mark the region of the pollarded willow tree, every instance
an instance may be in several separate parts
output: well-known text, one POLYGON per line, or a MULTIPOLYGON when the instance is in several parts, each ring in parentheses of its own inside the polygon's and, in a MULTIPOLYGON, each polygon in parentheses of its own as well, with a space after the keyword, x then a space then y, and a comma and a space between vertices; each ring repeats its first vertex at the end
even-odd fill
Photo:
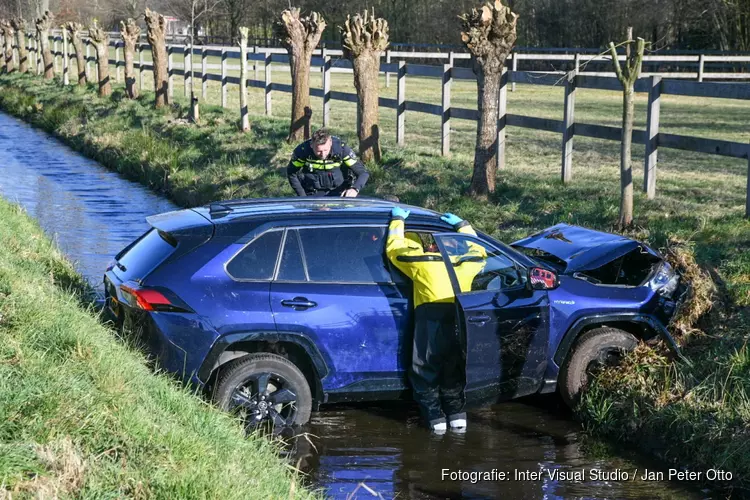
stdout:
POLYGON ((354 82, 358 97, 358 111, 359 121, 358 126, 359 150, 362 160, 366 161, 373 160, 380 161, 381 155, 379 136, 379 75, 380 57, 383 51, 387 48, 389 40, 389 30, 387 20, 380 18, 375 18, 374 11, 371 15, 366 10, 363 15, 357 14, 353 17, 348 16, 341 30, 344 56, 352 61, 354 73, 354 82))
POLYGON ((28 54, 26 44, 26 34, 27 24, 26 20, 20 17, 12 19, 11 23, 16 32, 16 36, 18 57, 18 69, 20 73, 27 73, 29 65, 28 62, 28 54))
POLYGON ((83 27, 80 23, 74 22, 67 22, 65 27, 70 35, 70 39, 74 48, 77 68, 78 86, 85 86, 87 82, 85 55, 83 43, 81 36, 81 31, 83 27))
POLYGON ((3 57, 5 62, 5 67, 4 71, 7 73, 11 73, 15 71, 15 67, 13 55, 13 41, 15 34, 15 30, 12 25, 11 21, 3 19, 0 26, 4 33, 4 53, 3 57))
POLYGON ((312 54, 318 44, 326 25, 325 19, 318 12, 312 12, 307 16, 301 16, 299 8, 293 7, 282 12, 280 20, 276 22, 274 28, 275 34, 281 41, 288 52, 292 79, 292 108, 290 128, 287 142, 293 142, 310 138, 310 121, 312 114, 310 104, 309 77, 312 54))
POLYGON ((125 76, 126 90, 127 96, 131 99, 136 99, 138 96, 138 89, 136 85, 136 81, 134 67, 135 47, 139 40, 141 30, 134 19, 130 18, 125 22, 121 21, 121 37, 124 43, 125 76))
POLYGON ((54 21, 54 15, 49 11, 45 11, 44 15, 40 18, 36 19, 35 24, 39 44, 41 45, 41 49, 44 69, 44 79, 50 79, 54 78, 54 61, 49 42, 49 31, 54 21))
POLYGON ((97 58, 98 80, 98 96, 105 97, 111 95, 112 90, 109 73, 109 34, 94 22, 89 29, 89 34, 91 41, 94 46, 97 58))
POLYGON ((645 47, 645 40, 640 38, 633 42, 632 28, 628 28, 628 39, 625 43, 626 51, 626 60, 623 68, 620 64, 614 43, 610 42, 609 47, 615 72, 623 87, 623 104, 620 171, 621 175, 621 199, 618 226, 623 229, 631 225, 633 220, 633 181, 631 152, 632 146, 632 138, 634 119, 634 85, 640 75, 645 47))
POLYGON ((147 25, 147 35, 152 53, 155 93, 155 107, 159 108, 169 104, 168 87, 168 76, 166 42, 166 21, 163 15, 146 8, 144 18, 147 25))
POLYGON ((479 115, 473 172, 469 194, 481 196, 494 192, 497 169, 497 157, 496 146, 498 126, 498 99, 502 75, 506 59, 510 53, 516 40, 516 25, 518 17, 509 7, 503 6, 499 0, 487 3, 480 10, 475 9, 461 17, 463 30, 460 37, 471 54, 473 70, 477 78, 477 103, 479 115))

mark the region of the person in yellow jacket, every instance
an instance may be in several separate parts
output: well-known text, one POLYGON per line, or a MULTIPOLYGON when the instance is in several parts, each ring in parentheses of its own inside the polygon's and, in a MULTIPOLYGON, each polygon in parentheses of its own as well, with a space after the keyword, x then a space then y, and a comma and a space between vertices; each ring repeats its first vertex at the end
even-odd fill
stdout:
MULTIPOLYGON (((443 432, 447 429, 446 416, 451 428, 461 429, 466 427, 464 386, 465 380, 463 351, 459 337, 459 331, 456 321, 455 296, 446 265, 440 253, 425 249, 419 237, 413 233, 405 234, 405 221, 410 212, 399 207, 393 207, 386 246, 386 254, 390 261, 413 281, 414 319, 414 331, 412 361, 409 377, 414 397, 431 429, 436 432, 443 432)), ((484 248, 478 245, 469 244, 464 254, 450 257, 462 290, 470 290, 472 280, 484 267, 486 255, 484 248)), ((469 223, 450 213, 446 213, 440 218, 453 226, 457 232, 476 236, 469 223)))

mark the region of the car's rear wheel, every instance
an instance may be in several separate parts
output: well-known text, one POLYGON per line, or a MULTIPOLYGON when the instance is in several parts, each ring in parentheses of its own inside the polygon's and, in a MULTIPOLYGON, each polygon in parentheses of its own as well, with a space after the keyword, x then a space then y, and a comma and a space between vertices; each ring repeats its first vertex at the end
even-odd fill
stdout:
POLYGON ((558 388, 565 402, 572 408, 577 404, 582 390, 587 386, 594 372, 601 368, 618 365, 626 354, 637 347, 638 339, 630 333, 616 328, 602 327, 584 333, 576 342, 563 365, 558 382, 558 388))
POLYGON ((309 385, 304 375, 294 363, 279 355, 262 353, 248 355, 230 363, 219 376, 213 398, 219 407, 240 417, 249 430, 269 424, 276 428, 305 424, 309 420, 312 407, 312 397, 309 385))

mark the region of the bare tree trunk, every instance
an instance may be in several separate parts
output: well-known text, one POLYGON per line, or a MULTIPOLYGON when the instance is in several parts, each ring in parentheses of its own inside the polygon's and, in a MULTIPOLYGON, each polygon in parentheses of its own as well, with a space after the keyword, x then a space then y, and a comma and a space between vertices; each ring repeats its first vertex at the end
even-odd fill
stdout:
POLYGON ((484 196, 495 191, 495 180, 497 169, 496 145, 497 137, 498 99, 501 79, 505 61, 510 53, 517 37, 516 25, 518 17, 509 7, 504 7, 499 0, 495 0, 493 4, 487 3, 480 10, 475 9, 461 17, 463 26, 462 39, 472 56, 473 69, 477 77, 477 86, 478 110, 480 115, 477 131, 473 174, 469 193, 476 196, 484 196))
POLYGON ((4 47, 5 41, 4 20, 0 18, 0 74, 5 73, 6 70, 5 63, 4 47))
POLYGON ((27 22, 22 18, 19 17, 12 20, 11 23, 16 32, 17 40, 18 62, 19 70, 20 73, 28 73, 28 54, 26 46, 26 36, 27 22))
POLYGON ((44 79, 50 79, 54 78, 54 61, 49 42, 49 31, 54 21, 54 16, 50 11, 45 11, 44 15, 36 20, 35 24, 39 41, 41 45, 41 49, 44 68, 44 79))
POLYGON ((80 23, 68 22, 65 27, 69 32, 71 41, 74 47, 77 67, 78 85, 81 86, 85 86, 87 82, 85 55, 83 44, 80 33, 83 27, 80 23))
POLYGON ((289 54, 292 83, 292 112, 288 142, 297 142, 303 139, 309 139, 311 132, 310 122, 312 115, 312 110, 310 106, 309 77, 312 53, 316 48, 326 26, 325 21, 319 13, 313 12, 308 17, 300 17, 300 8, 291 8, 282 12, 280 21, 275 24, 276 35, 282 42, 289 54))
POLYGON ((167 52, 166 51, 166 21, 164 16, 147 8, 145 12, 144 17, 148 27, 147 31, 148 41, 151 46, 153 63, 155 94, 155 107, 159 108, 169 104, 168 87, 167 52))
POLYGON ((381 160, 381 150, 379 140, 379 69, 380 55, 388 47, 389 31, 387 20, 380 18, 376 18, 365 11, 363 16, 357 14, 352 18, 348 16, 341 30, 344 56, 352 60, 354 72, 354 82, 358 97, 358 112, 359 117, 358 130, 360 155, 363 161, 381 160))
POLYGON ((2 28, 4 33, 4 37, 5 45, 4 49, 5 73, 11 73, 15 71, 15 67, 13 55, 13 46, 14 30, 10 21, 6 20, 3 20, 2 28))
POLYGON ((500 86, 501 75, 494 72, 485 75, 481 68, 477 75, 478 90, 477 95, 477 107, 479 115, 477 130, 474 165, 471 183, 471 193, 483 195, 495 192, 497 167, 496 143, 497 138, 498 102, 498 94, 500 86))
POLYGON ((239 27, 240 39, 239 43, 241 56, 240 91, 241 123, 241 132, 247 132, 250 130, 247 99, 247 91, 246 86, 248 74, 247 65, 247 48, 249 33, 249 28, 245 27, 239 27))
POLYGON ((101 97, 105 97, 111 95, 112 91, 109 73, 109 36, 103 29, 94 23, 89 29, 89 34, 97 55, 98 81, 99 89, 97 94, 101 97))
POLYGON ((618 226, 623 229, 631 225, 633 220, 633 188, 631 151, 634 116, 634 85, 640 74, 646 41, 639 37, 635 43, 635 51, 630 50, 633 43, 632 28, 628 28, 628 39, 626 43, 626 57, 625 66, 621 68, 614 43, 610 42, 609 47, 615 72, 623 87, 623 107, 621 157, 620 167, 621 177, 621 199, 618 226))
POLYGON ((141 30, 133 19, 129 18, 126 23, 121 21, 121 34, 124 44, 125 75, 126 93, 130 99, 136 99, 138 96, 138 89, 136 85, 136 81, 134 67, 135 47, 139 40, 141 30))

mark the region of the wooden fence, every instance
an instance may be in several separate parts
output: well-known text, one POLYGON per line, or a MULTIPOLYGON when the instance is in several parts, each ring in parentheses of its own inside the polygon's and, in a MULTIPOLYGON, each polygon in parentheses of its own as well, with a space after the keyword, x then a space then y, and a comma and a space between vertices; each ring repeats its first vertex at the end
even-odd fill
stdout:
MULTIPOLYGON (((564 75, 512 70, 504 73, 499 96, 498 135, 496 145, 498 168, 505 167, 505 139, 508 126, 553 132, 561 134, 561 179, 564 184, 573 180, 572 154, 574 136, 621 141, 621 128, 576 122, 575 115, 575 97, 577 89, 622 90, 621 83, 612 76, 571 71, 564 75), (507 91, 516 83, 549 86, 564 85, 564 107, 563 120, 533 117, 507 113, 507 91)), ((750 83, 694 82, 668 79, 662 75, 645 75, 636 82, 635 91, 648 94, 646 130, 633 130, 633 143, 645 145, 643 189, 649 199, 655 198, 658 150, 662 147, 742 159, 748 162, 746 216, 750 218, 750 144, 659 132, 660 95, 676 95, 711 98, 750 100, 750 83)), ((380 70, 389 81, 391 73, 396 78, 397 98, 379 97, 380 107, 396 110, 396 138, 399 145, 405 145, 406 111, 430 114, 441 117, 441 154, 446 155, 450 153, 451 120, 478 120, 478 110, 451 106, 451 85, 454 80, 476 80, 472 70, 453 66, 452 61, 440 66, 411 64, 402 59, 381 63, 380 70), (441 105, 406 100, 406 79, 407 75, 438 78, 442 81, 441 105)), ((184 75, 184 94, 188 96, 191 85, 189 70, 193 56, 201 58, 200 70, 195 73, 201 79, 201 94, 207 97, 207 81, 219 81, 221 90, 221 105, 226 108, 228 85, 240 85, 239 77, 228 76, 228 72, 240 68, 228 64, 229 59, 240 59, 239 49, 223 47, 193 47, 192 55, 187 46, 168 45, 169 95, 174 93, 174 75, 184 75), (207 64, 210 56, 221 58, 221 64, 207 64), (182 57, 183 65, 174 63, 175 56, 182 57), (209 71, 219 69, 219 74, 209 71)), ((247 57, 254 69, 254 78, 247 80, 248 87, 265 89, 265 115, 272 116, 272 92, 292 92, 291 85, 272 82, 273 70, 289 71, 288 66, 271 66, 275 63, 289 64, 285 49, 253 47, 247 57)), ((331 72, 351 72, 351 61, 338 57, 334 68, 333 56, 341 56, 341 51, 322 49, 312 59, 312 65, 322 72, 322 88, 310 88, 310 95, 323 98, 322 115, 324 127, 330 125, 331 101, 358 102, 357 94, 331 90, 331 72)), ((152 65, 144 62, 143 53, 151 48, 146 44, 138 44, 135 66, 139 75, 139 87, 143 89, 143 72, 154 69, 152 65)), ((113 40, 109 44, 115 48, 115 58, 109 62, 115 66, 115 79, 119 82, 124 61, 121 56, 123 42, 113 40)), ((60 51, 61 36, 52 36, 56 71, 58 57, 68 58, 69 50, 60 51)), ((30 36, 29 47, 33 59, 38 60, 35 41, 30 36)), ((87 65, 95 62, 86 39, 87 65)), ((390 52, 391 60, 403 54, 390 52)), ((708 56, 691 56, 708 60, 708 56)), ((64 83, 68 81, 67 74, 63 74, 64 83)), ((585 56, 575 56, 582 62, 585 56)), ((457 59, 465 55, 453 54, 457 59)), ((70 64, 63 62, 64 69, 70 64)))

